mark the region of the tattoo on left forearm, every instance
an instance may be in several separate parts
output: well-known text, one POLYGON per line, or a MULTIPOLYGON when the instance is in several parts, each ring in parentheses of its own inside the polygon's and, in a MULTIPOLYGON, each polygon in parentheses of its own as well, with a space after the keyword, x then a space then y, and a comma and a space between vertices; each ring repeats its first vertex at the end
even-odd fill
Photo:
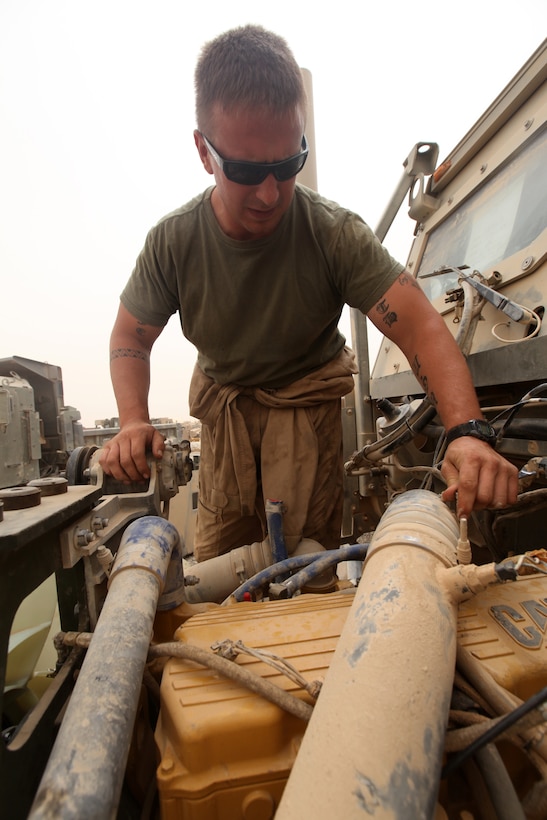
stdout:
POLYGON ((435 408, 438 404, 435 393, 429 390, 428 375, 422 372, 421 365, 417 354, 416 354, 411 364, 412 369, 415 375, 422 387, 426 395, 435 408))
POLYGON ((149 354, 145 351, 129 348, 120 348, 116 349, 113 349, 110 354, 110 360, 112 361, 119 358, 127 358, 140 359, 146 362, 150 361, 149 360, 149 354))

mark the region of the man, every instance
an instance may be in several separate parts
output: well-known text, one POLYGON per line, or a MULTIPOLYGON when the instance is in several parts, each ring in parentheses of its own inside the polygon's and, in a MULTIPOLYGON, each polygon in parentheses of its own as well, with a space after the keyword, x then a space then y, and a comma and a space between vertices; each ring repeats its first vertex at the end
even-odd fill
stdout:
MULTIPOLYGON (((300 70, 285 41, 260 27, 248 26, 224 33, 204 47, 196 69, 196 146, 205 170, 214 177, 216 185, 162 220, 150 233, 124 292, 111 339, 111 371, 120 417, 121 432, 103 447, 102 468, 119 480, 132 481, 149 476, 145 450, 160 459, 164 438, 149 424, 148 403, 150 351, 172 313, 179 311, 183 332, 197 347, 198 359, 190 390, 190 413, 203 421, 196 551, 199 561, 265 537, 264 498, 282 499, 286 509, 284 528, 289 552, 303 536, 313 538, 329 548, 339 544, 342 497, 340 397, 353 389, 354 359, 337 327, 344 303, 362 310, 405 354, 448 430, 482 416, 467 366, 446 326, 414 280, 385 250, 358 216, 294 183, 308 155, 305 137, 306 101, 300 70)), ((503 506, 516 500, 517 471, 485 442, 469 436, 464 427, 447 448, 442 470, 449 486, 444 496, 449 501, 457 494, 459 514, 469 514, 473 507, 503 506)))

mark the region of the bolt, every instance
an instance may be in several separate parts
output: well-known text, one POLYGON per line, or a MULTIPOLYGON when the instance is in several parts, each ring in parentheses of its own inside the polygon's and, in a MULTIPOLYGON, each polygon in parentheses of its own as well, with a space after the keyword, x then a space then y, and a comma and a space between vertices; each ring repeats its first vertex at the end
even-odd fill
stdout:
POLYGON ((108 525, 109 521, 109 518, 104 518, 100 516, 94 516, 91 522, 92 529, 95 534, 100 530, 104 529, 108 525))
POLYGON ((76 547, 83 548, 93 541, 95 537, 94 533, 87 529, 83 529, 76 531, 75 535, 76 547))
POLYGON ((529 269, 532 265, 534 261, 534 257, 533 256, 529 256, 525 258, 521 264, 521 269, 524 271, 529 269))
POLYGON ((485 172, 488 166, 485 162, 484 164, 482 164, 480 168, 480 172, 481 174, 485 172))
POLYGON ((525 130, 529 130, 531 127, 534 121, 534 120, 532 117, 531 119, 527 119, 524 124, 524 126, 525 130))

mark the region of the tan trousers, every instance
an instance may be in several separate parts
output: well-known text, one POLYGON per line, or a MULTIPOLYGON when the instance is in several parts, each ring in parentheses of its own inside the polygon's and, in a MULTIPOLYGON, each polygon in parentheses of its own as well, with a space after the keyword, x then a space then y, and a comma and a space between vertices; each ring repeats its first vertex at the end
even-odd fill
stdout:
POLYGON ((277 391, 243 390, 232 385, 218 386, 196 366, 190 393, 190 410, 193 416, 202 420, 199 500, 194 553, 200 562, 229 551, 236 547, 266 538, 265 499, 284 502, 283 529, 288 552, 292 552, 301 538, 312 538, 327 548, 339 547, 343 498, 343 470, 340 396, 352 391, 355 368, 353 354, 345 348, 338 359, 290 386, 277 391))
POLYGON ((314 539, 327 548, 337 548, 340 541, 343 495, 342 477, 343 473, 340 398, 316 407, 272 411, 247 396, 237 396, 236 403, 245 420, 256 465, 257 482, 253 507, 242 516, 238 484, 234 472, 228 467, 215 475, 215 446, 219 446, 214 431, 207 426, 202 427, 201 441, 199 502, 195 541, 195 554, 199 561, 227 552, 235 547, 263 540, 266 536, 265 499, 283 501, 283 530, 288 552, 292 551, 303 537, 314 539), (268 430, 268 420, 271 412, 284 414, 284 434, 282 440, 268 430), (299 447, 292 446, 294 437, 299 438, 299 447), (218 480, 222 477, 222 490, 218 486, 218 480))

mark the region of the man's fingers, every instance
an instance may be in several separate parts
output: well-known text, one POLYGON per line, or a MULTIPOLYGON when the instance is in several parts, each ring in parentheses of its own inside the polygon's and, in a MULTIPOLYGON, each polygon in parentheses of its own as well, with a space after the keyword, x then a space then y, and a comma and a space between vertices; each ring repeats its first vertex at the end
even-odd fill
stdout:
POLYGON ((103 446, 103 452, 100 457, 100 462, 104 472, 118 480, 127 483, 150 478, 150 469, 147 457, 147 448, 151 447, 153 456, 159 460, 162 456, 164 449, 164 437, 148 423, 134 424, 125 428, 112 439, 103 446))
POLYGON ((518 474, 516 468, 486 444, 472 439, 457 439, 449 446, 442 469, 443 474, 449 486, 442 494, 443 501, 452 501, 457 493, 457 514, 461 516, 470 514, 473 509, 479 510, 505 507, 515 502, 518 490, 518 474))

